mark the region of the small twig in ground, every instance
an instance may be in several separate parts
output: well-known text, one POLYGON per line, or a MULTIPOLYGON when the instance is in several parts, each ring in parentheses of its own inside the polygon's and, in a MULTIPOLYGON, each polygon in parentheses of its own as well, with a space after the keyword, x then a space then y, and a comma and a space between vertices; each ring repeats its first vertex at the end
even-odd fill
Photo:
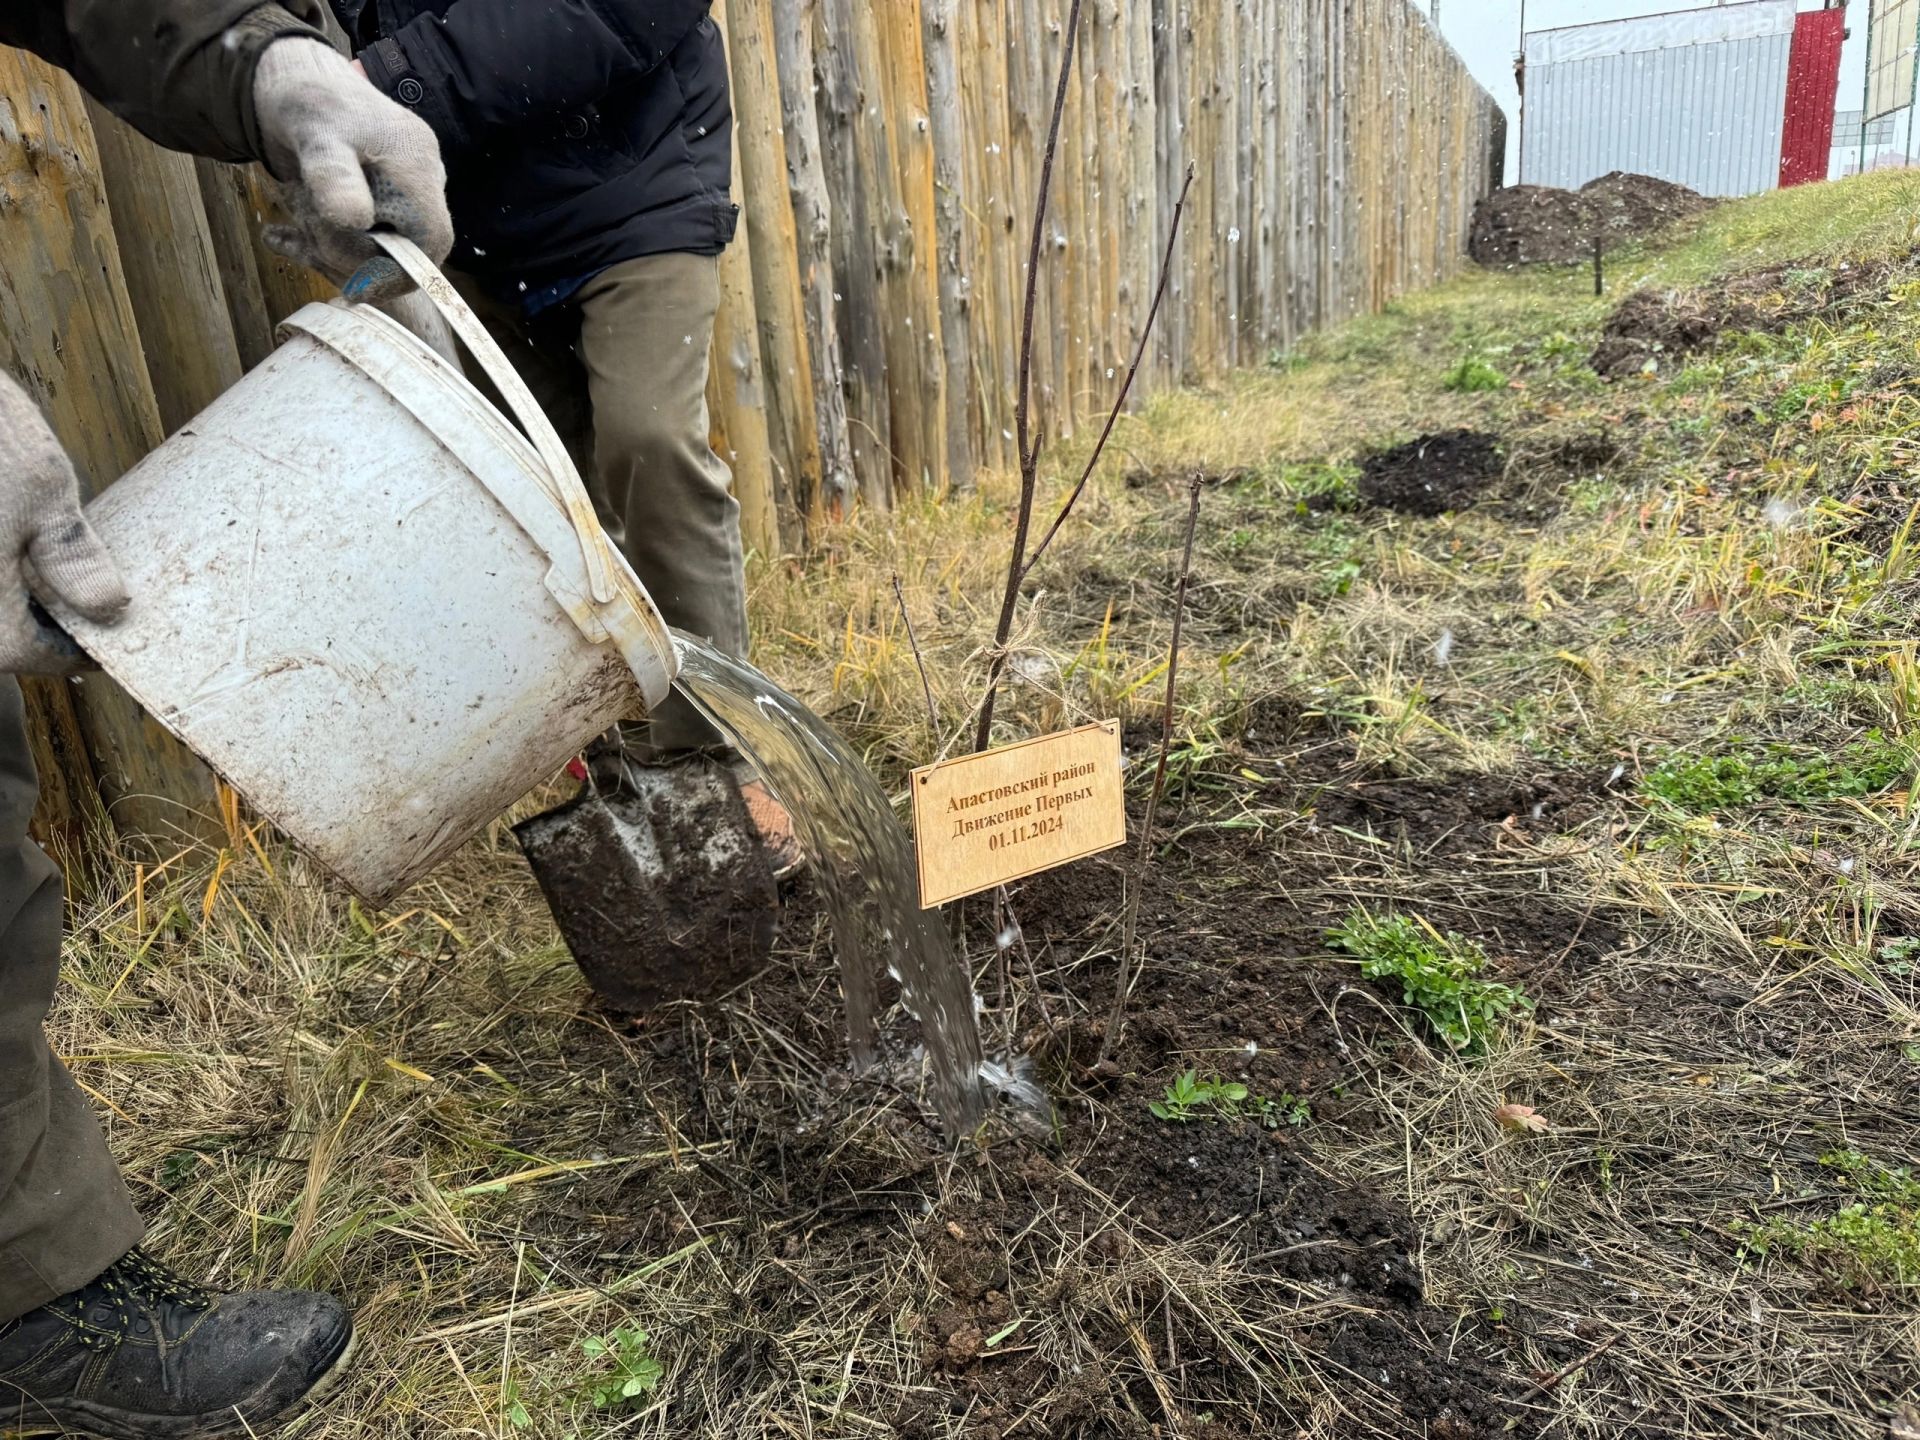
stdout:
POLYGON ((1053 1020, 1036 965, 1023 928, 1017 916, 1013 914, 1009 902, 1007 908, 1014 934, 1027 968, 1036 1003, 1040 1013, 1042 1026, 1050 1032, 1053 1027, 1053 1020))
POLYGON ((1029 554, 1028 545, 1037 493, 1042 444, 1031 432, 1032 360, 1037 293, 1054 165, 1084 0, 1073 0, 1064 31, 1062 60, 1045 150, 1030 242, 1019 356, 1016 404, 1016 431, 1021 487, 1006 584, 990 656, 986 688, 979 709, 974 749, 988 749, 999 690, 1008 660, 1008 648, 1022 588, 1031 571, 1065 523, 1100 462, 1144 360, 1169 281, 1187 197, 1194 180, 1194 167, 1190 165, 1171 223, 1159 279, 1133 360, 1103 429, 1076 484, 1038 545, 1029 554))
POLYGON ((1017 1021, 1017 1001, 1013 1000, 1010 979, 1009 953, 1014 942, 1017 921, 1012 919, 1008 891, 1004 885, 995 888, 994 926, 1000 1009, 1003 1023, 1003 1046, 1010 1061, 1013 1054, 1017 1021))
POLYGON ((937 711, 923 654, 917 639, 904 596, 901 580, 896 570, 892 576, 892 584, 922 685, 929 721, 930 733, 937 748, 939 743, 939 725, 937 711))
POLYGON ((1175 598, 1172 635, 1169 650, 1160 748, 1142 827, 1137 863, 1127 882, 1123 910, 1122 943, 1114 998, 1096 1064, 1108 1060, 1122 1032, 1133 976, 1138 914, 1143 896, 1145 875, 1152 856, 1154 828, 1164 790, 1172 739, 1181 643, 1202 489, 1202 477, 1197 473, 1189 479, 1189 504, 1182 567, 1175 598))
POLYGON ((1617 1333, 1594 1348, 1582 1357, 1534 1386, 1524 1398, 1529 1399, 1548 1393, 1573 1374, 1589 1365, 1621 1342, 1625 1337, 1623 1333, 1617 1333))

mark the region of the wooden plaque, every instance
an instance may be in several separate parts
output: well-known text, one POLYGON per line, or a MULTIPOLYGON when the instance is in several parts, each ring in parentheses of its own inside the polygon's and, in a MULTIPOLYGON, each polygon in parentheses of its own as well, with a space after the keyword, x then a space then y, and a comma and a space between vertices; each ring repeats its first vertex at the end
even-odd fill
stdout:
POLYGON ((921 904, 927 909, 1122 845, 1127 838, 1119 725, 1110 721, 1039 738, 913 771, 911 780, 921 904))

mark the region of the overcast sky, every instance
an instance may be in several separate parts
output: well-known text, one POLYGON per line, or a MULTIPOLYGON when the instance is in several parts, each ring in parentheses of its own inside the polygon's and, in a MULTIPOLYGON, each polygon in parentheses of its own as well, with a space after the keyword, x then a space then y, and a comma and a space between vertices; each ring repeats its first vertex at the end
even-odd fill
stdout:
MULTIPOLYGON (((1512 181, 1516 172, 1518 98, 1513 81, 1513 61, 1519 47, 1521 0, 1439 0, 1441 29, 1483 85, 1489 89, 1509 118, 1508 181, 1512 181)), ((1529 31, 1689 9, 1710 8, 1709 4, 1689 3, 1685 0, 1526 0, 1526 26, 1529 31)), ((1864 80, 1866 24, 1866 0, 1851 0, 1848 23, 1852 33, 1844 51, 1837 109, 1858 109, 1864 80)), ((1822 8, 1818 0, 1799 0, 1801 10, 1822 8)), ((1415 4, 1430 14, 1435 0, 1414 0, 1415 4)))

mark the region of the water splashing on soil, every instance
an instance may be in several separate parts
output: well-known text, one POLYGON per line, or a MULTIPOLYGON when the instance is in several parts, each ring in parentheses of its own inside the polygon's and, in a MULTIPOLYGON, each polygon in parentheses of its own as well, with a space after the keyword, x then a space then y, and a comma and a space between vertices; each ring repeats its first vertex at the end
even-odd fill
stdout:
POLYGON ((887 796, 846 742, 808 708, 756 670, 687 635, 675 635, 682 666, 676 687, 716 723, 755 766, 793 817, 797 839, 808 854, 832 925, 847 1008, 851 1052, 856 1070, 871 1067, 876 1057, 875 1013, 877 977, 883 968, 899 980, 904 1005, 919 1020, 932 1078, 933 1099, 951 1135, 973 1129, 984 1116, 983 1058, 974 994, 940 914, 919 909, 914 855, 887 796))

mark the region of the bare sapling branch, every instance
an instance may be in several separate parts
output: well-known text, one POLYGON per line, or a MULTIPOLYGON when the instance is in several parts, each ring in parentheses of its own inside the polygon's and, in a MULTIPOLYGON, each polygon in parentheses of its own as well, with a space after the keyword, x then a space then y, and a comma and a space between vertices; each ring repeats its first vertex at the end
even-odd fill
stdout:
POLYGON ((1057 149, 1066 104, 1083 0, 1073 0, 1063 35, 1062 58, 1047 137, 1031 235, 1024 298, 1016 400, 1016 437, 1021 473, 1021 489, 1007 582, 991 655, 987 690, 981 706, 975 750, 988 749, 997 694, 1007 661, 1007 651, 1025 571, 1024 562, 1037 489, 1040 446, 1031 435, 1031 382, 1035 317, 1046 222, 1057 149))
POLYGON ((1127 403, 1146 354, 1168 285, 1187 199, 1195 178, 1195 166, 1189 164, 1170 227, 1157 285, 1135 353, 1102 432, 1092 450, 1080 478, 1065 500, 1051 525, 1021 564, 1022 579, 1028 576, 1065 524, 1096 470, 1127 403))
POLYGON ((1165 788, 1173 732, 1180 652, 1202 489, 1202 477, 1197 473, 1189 479, 1189 506, 1182 567, 1176 592, 1172 634, 1167 660, 1167 683, 1163 705, 1160 749, 1142 826, 1136 865, 1127 880, 1123 913, 1122 938, 1115 994, 1096 1063, 1106 1061, 1121 1037, 1133 978, 1138 916, 1143 897, 1145 876, 1152 857, 1157 813, 1165 788))
POLYGON ((1146 356, 1169 284, 1189 194, 1196 175, 1190 164, 1171 220, 1156 288, 1130 364, 1102 430, 1077 481, 1038 544, 1028 551, 1042 446, 1031 434, 1030 411, 1033 332, 1040 258, 1056 147, 1081 11, 1081 0, 1075 0, 1067 23, 1064 52, 1031 238, 1020 355, 1016 423, 1021 470, 1021 491, 1005 591, 990 657, 988 678, 975 737, 975 750, 987 749, 1020 595, 1032 570, 1062 530, 1097 469, 1128 402, 1146 356))

